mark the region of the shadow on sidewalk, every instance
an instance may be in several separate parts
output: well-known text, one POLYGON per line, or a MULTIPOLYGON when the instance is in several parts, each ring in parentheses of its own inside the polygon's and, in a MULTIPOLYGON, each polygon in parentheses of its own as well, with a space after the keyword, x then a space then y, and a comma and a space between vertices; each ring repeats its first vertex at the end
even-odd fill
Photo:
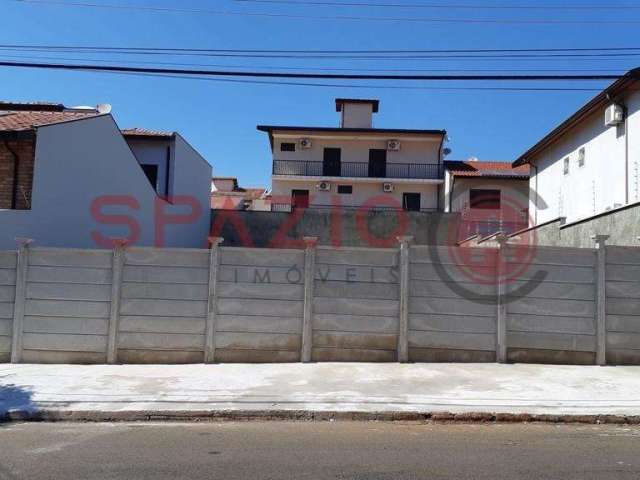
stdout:
POLYGON ((9 413, 14 411, 27 412, 34 412, 38 410, 38 408, 32 400, 32 392, 29 390, 12 384, 0 385, 0 426, 9 420, 9 413))

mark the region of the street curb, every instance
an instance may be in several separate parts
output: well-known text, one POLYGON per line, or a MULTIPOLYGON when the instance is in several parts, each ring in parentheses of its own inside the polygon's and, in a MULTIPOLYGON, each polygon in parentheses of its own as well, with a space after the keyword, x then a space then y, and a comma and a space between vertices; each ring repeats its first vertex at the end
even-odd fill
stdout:
POLYGON ((302 422, 347 421, 411 422, 432 423, 538 423, 561 424, 599 424, 640 425, 640 415, 631 416, 619 415, 591 415, 515 414, 476 412, 461 413, 439 412, 359 412, 278 410, 253 411, 249 410, 181 411, 118 411, 114 412, 96 411, 68 411, 45 410, 41 411, 11 411, 0 416, 0 423, 21 422, 187 422, 262 421, 298 421, 302 422))

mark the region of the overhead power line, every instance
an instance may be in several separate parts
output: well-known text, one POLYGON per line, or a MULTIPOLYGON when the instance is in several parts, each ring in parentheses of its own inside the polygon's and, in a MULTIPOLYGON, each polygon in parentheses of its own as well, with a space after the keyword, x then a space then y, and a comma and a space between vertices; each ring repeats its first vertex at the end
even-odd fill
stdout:
POLYGON ((419 60, 446 61, 483 61, 488 60, 503 61, 507 60, 512 61, 564 60, 587 61, 593 59, 609 61, 640 56, 640 47, 590 49, 515 49, 449 50, 343 50, 307 50, 209 49, 132 47, 47 46, 43 45, 0 45, 0 50, 15 52, 97 54, 151 56, 188 56, 226 58, 324 60, 391 60, 396 61, 419 60))
MULTIPOLYGON (((124 73, 116 72, 114 74, 146 77, 165 78, 187 80, 196 80, 258 85, 283 86, 318 87, 323 88, 338 88, 342 89, 347 88, 370 89, 377 90, 382 89, 405 90, 421 90, 444 91, 490 91, 513 92, 597 92, 601 90, 597 88, 565 87, 450 87, 434 86, 380 85, 316 83, 293 82, 287 81, 273 81, 237 79, 226 79, 196 76, 187 76, 139 73, 124 73)), ((113 73, 115 72, 97 72, 100 73, 113 73)))
MULTIPOLYGON (((491 72, 498 73, 518 72, 523 73, 534 73, 545 72, 549 73, 588 72, 595 72, 623 75, 627 71, 623 69, 612 70, 601 68, 588 68, 576 69, 566 68, 562 69, 542 68, 526 68, 522 69, 512 68, 471 68, 467 69, 455 68, 386 68, 382 67, 376 68, 357 68, 323 67, 280 66, 266 65, 197 63, 185 62, 170 62, 135 60, 120 60, 118 62, 133 65, 177 66, 186 67, 204 67, 227 68, 255 69, 266 70, 299 71, 309 71, 382 72, 446 72, 487 73, 491 72)), ((84 61, 105 63, 113 61, 109 59, 62 57, 56 56, 28 55, 9 55, 0 53, 0 59, 4 59, 47 60, 52 60, 70 62, 80 62, 84 61)))
POLYGON ((333 54, 365 54, 430 53, 434 54, 455 53, 526 53, 530 52, 537 53, 550 52, 548 53, 567 52, 618 52, 625 51, 640 52, 640 46, 614 47, 607 47, 531 48, 486 49, 407 49, 403 50, 393 49, 383 49, 373 50, 369 49, 349 50, 288 49, 216 49, 194 48, 158 47, 126 47, 70 45, 0 44, 0 48, 19 49, 75 50, 96 50, 112 52, 130 51, 143 52, 187 52, 210 53, 285 53, 316 54, 320 53, 333 54))
POLYGON ((618 18, 613 20, 603 19, 583 19, 569 20, 553 18, 522 19, 490 18, 447 18, 372 16, 349 15, 317 15, 282 13, 234 11, 202 9, 189 9, 173 7, 166 7, 118 4, 107 4, 76 1, 52 0, 4 0, 11 2, 23 4, 61 6, 68 7, 108 9, 117 10, 142 11, 160 13, 179 13, 204 15, 259 17, 296 19, 362 21, 385 22, 400 22, 446 24, 482 24, 505 25, 634 25, 640 24, 640 20, 624 18, 618 18))
POLYGON ((299 6, 375 7, 386 8, 432 9, 491 10, 549 10, 580 11, 623 10, 640 10, 640 6, 636 5, 541 5, 509 5, 505 4, 497 5, 446 4, 438 3, 423 3, 413 2, 409 3, 391 2, 383 3, 339 1, 301 0, 233 0, 237 3, 274 4, 283 4, 299 6))
POLYGON ((284 78, 289 79, 323 79, 346 80, 373 80, 416 81, 433 80, 448 81, 452 80, 465 81, 539 81, 610 80, 616 80, 623 77, 640 78, 640 73, 633 71, 624 75, 598 74, 534 75, 418 75, 396 74, 389 75, 373 74, 338 74, 316 73, 270 72, 215 70, 187 69, 154 68, 112 65, 69 64, 51 63, 13 62, 1 61, 0 66, 22 68, 28 68, 56 70, 83 70, 117 72, 147 73, 185 75, 196 75, 212 77, 284 78))

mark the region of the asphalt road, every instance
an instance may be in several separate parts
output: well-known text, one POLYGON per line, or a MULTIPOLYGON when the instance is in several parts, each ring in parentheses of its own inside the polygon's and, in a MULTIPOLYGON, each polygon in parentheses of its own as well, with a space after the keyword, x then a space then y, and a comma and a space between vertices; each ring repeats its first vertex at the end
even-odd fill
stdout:
POLYGON ((300 423, 252 422, 248 423, 147 424, 0 424, 0 479, 224 479, 372 479, 376 480, 417 479, 596 479, 640 479, 640 427, 606 426, 502 425, 429 425, 363 422, 300 423))

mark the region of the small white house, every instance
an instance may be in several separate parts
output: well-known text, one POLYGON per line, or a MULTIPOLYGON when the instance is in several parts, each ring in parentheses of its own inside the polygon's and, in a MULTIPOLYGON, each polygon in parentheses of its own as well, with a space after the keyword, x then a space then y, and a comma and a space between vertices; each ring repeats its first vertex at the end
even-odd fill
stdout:
POLYGON ((533 225, 539 225, 564 216, 568 223, 596 215, 618 207, 640 201, 640 93, 638 89, 640 69, 635 69, 607 88, 561 124, 517 159, 514 166, 527 164, 531 165, 530 190, 535 193, 530 200, 530 216, 533 225))
POLYGON ((364 99, 335 99, 336 111, 341 114, 339 127, 278 126, 258 125, 259 130, 268 133, 272 152, 272 211, 290 211, 296 208, 333 208, 402 209, 410 211, 440 211, 441 187, 444 181, 443 158, 443 146, 446 136, 445 130, 419 130, 374 128, 373 116, 379 110, 379 101, 364 99))
POLYGON ((114 239, 127 239, 130 244, 140 246, 205 247, 210 226, 210 191, 211 165, 178 134, 136 129, 121 131, 107 109, 71 109, 59 104, 0 104, 0 249, 16 248, 16 237, 32 238, 38 246, 93 248, 109 248, 114 239))
POLYGON ((513 168, 511 162, 480 161, 474 158, 466 161, 445 161, 445 187, 444 212, 461 213, 460 238, 463 239, 475 235, 482 237, 499 232, 508 234, 528 227, 529 185, 529 165, 523 165, 513 168))

